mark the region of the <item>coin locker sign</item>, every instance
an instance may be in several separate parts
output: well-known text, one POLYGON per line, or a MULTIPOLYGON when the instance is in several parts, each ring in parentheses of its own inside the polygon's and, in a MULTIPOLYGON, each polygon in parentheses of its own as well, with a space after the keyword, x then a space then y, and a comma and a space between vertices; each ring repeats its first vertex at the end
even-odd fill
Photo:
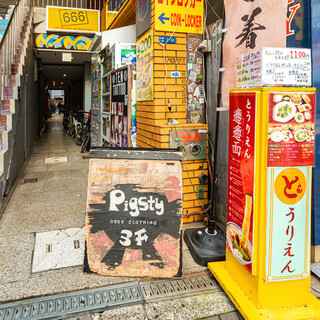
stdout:
POLYGON ((167 31, 172 32, 176 30, 177 32, 194 33, 203 34, 203 0, 155 0, 155 31, 167 31))
POLYGON ((47 6, 47 30, 54 31, 69 31, 85 33, 94 33, 100 31, 100 13, 98 10, 76 9, 74 8, 56 7, 47 6))

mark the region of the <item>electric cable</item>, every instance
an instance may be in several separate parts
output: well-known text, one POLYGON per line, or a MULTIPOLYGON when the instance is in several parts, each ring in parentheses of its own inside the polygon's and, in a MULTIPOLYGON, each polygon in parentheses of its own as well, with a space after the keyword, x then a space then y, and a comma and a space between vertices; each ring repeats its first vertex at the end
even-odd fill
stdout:
POLYGON ((218 18, 219 20, 223 20, 222 19, 217 13, 211 5, 209 1, 208 0, 204 0, 207 2, 214 13, 218 18))

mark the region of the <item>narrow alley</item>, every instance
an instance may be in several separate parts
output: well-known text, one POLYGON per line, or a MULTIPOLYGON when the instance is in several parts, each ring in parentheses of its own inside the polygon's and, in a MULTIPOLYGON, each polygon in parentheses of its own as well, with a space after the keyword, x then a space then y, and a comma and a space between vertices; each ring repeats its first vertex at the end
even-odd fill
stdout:
MULTIPOLYGON (((88 154, 81 154, 73 139, 63 131, 62 122, 62 115, 55 113, 48 119, 46 129, 42 137, 37 141, 30 158, 21 175, 17 180, 15 187, 0 221, 0 265, 2 270, 0 281, 0 303, 7 303, 12 301, 52 295, 136 281, 143 281, 151 279, 101 276, 92 274, 88 275, 83 272, 84 233, 88 164, 88 154)), ((229 312, 237 310, 218 284, 205 294, 195 293, 184 294, 183 298, 178 297, 165 302, 161 301, 115 309, 105 312, 105 319, 152 319, 160 317, 160 319, 196 319, 229 312)), ((194 262, 187 246, 183 243, 183 272, 187 277, 193 274, 196 276, 207 275, 207 268, 198 265, 194 262)), ((194 227, 195 223, 187 226, 194 227)))

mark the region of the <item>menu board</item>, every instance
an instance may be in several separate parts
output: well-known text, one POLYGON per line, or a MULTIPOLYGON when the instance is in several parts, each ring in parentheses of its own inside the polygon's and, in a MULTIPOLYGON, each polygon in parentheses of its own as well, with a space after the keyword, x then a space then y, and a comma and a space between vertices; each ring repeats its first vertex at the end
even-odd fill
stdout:
POLYGON ((238 56, 236 60, 237 70, 237 87, 242 88, 264 86, 311 86, 311 71, 312 67, 311 62, 311 49, 279 48, 263 48, 260 50, 238 56))
POLYGON ((297 168, 293 167, 285 168, 268 168, 268 193, 267 210, 268 214, 267 225, 266 254, 266 265, 265 282, 283 281, 305 279, 309 277, 310 269, 310 234, 311 188, 311 173, 312 169, 309 167, 301 167, 297 168))
POLYGON ((228 192, 227 215, 227 248, 239 262, 252 274, 253 248, 253 226, 254 218, 253 214, 255 163, 255 125, 256 103, 256 93, 252 92, 239 93, 235 92, 230 94, 229 129, 229 144, 228 167, 228 192))
POLYGON ((314 128, 315 94, 308 92, 278 92, 269 94, 269 112, 268 135, 268 150, 267 167, 309 166, 314 165, 314 145, 315 133, 314 128))

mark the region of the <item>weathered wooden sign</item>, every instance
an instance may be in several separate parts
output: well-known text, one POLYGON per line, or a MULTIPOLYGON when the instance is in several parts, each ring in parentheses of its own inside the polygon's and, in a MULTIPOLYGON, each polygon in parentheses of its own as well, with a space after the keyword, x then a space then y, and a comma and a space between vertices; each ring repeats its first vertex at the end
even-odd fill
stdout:
POLYGON ((182 182, 181 153, 168 151, 143 151, 101 149, 91 151, 90 156, 86 222, 85 233, 88 266, 90 270, 102 275, 149 277, 178 277, 182 275, 181 266, 181 242, 182 182))

